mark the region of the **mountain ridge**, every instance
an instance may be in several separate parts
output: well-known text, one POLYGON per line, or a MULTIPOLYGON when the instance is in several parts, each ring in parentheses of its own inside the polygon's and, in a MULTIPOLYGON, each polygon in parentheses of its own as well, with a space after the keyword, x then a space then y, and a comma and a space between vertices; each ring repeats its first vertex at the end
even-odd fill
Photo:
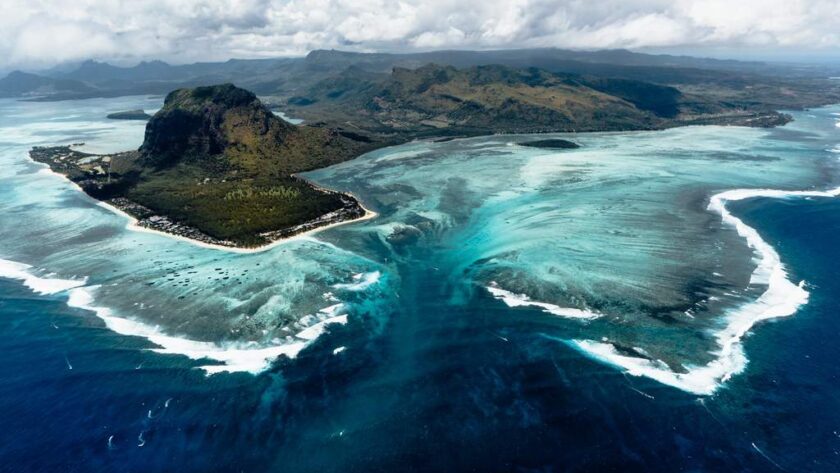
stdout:
MULTIPOLYGON (((161 61, 145 61, 130 67, 123 67, 92 61, 81 63, 74 71, 58 68, 38 73, 43 78, 80 80, 89 90, 64 90, 43 94, 36 100, 59 100, 139 94, 164 94, 174 89, 230 82, 253 91, 263 97, 287 97, 298 95, 320 81, 337 75, 352 65, 372 73, 389 73, 394 67, 417 68, 429 63, 453 66, 459 68, 496 64, 516 68, 536 67, 555 73, 584 75, 603 78, 636 80, 681 88, 702 88, 702 93, 713 93, 736 99, 742 102, 783 103, 786 108, 799 108, 824 104, 837 99, 837 84, 824 78, 830 75, 840 75, 840 71, 823 68, 805 70, 776 64, 641 53, 624 50, 606 50, 586 51, 551 48, 477 51, 453 50, 401 53, 364 53, 335 50, 314 50, 304 57, 289 58, 233 59, 222 62, 205 62, 172 65, 161 61), (757 84, 763 86, 757 94, 745 87, 757 84), (785 96, 784 90, 794 90, 795 94, 785 96), (824 96, 832 90, 834 95, 829 100, 824 96), (823 78, 817 76, 822 70, 823 78)), ((7 90, 0 86, 0 95, 21 96, 7 90)))
POLYGON ((414 69, 395 67, 390 74, 377 74, 352 66, 341 73, 318 82, 301 95, 290 97, 285 106, 289 113, 309 121, 321 121, 332 126, 351 123, 358 128, 374 133, 416 136, 557 132, 570 131, 609 131, 659 129, 705 120, 710 123, 740 124, 754 126, 771 126, 787 122, 785 116, 769 109, 753 108, 706 98, 699 94, 684 93, 675 87, 627 79, 616 79, 551 72, 536 68, 519 69, 500 65, 475 66, 459 69, 449 65, 428 64, 414 69))

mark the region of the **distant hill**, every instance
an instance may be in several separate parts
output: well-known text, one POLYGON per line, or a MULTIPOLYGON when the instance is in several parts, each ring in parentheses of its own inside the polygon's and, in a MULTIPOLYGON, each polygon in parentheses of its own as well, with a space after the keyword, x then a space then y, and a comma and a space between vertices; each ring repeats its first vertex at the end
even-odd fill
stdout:
MULTIPOLYGON (((110 97, 133 94, 161 94, 177 88, 185 88, 229 82, 253 91, 259 95, 285 98, 303 93, 320 81, 336 76, 351 67, 373 74, 389 74, 394 67, 414 69, 430 63, 453 66, 459 69, 490 65, 501 65, 518 69, 538 68, 554 73, 640 81, 686 89, 701 93, 713 89, 743 103, 783 102, 789 107, 803 107, 827 103, 824 95, 830 90, 836 90, 838 84, 825 80, 826 75, 813 68, 787 67, 777 64, 638 53, 620 49, 592 51, 568 50, 553 48, 482 51, 450 50, 400 54, 382 53, 361 53, 331 50, 314 50, 305 57, 259 59, 172 65, 159 61, 143 62, 131 67, 120 67, 96 61, 86 61, 74 69, 54 69, 38 74, 53 79, 65 79, 84 84, 84 88, 58 88, 42 100, 59 100, 90 97, 110 97), (754 94, 750 89, 757 84, 762 85, 761 94, 754 94)), ((11 92, 5 96, 16 96, 11 92)))
POLYGON ((520 69, 497 65, 463 68, 430 64, 415 69, 395 68, 391 74, 372 73, 354 65, 340 74, 317 83, 302 95, 291 97, 287 103, 293 114, 309 121, 320 120, 333 125, 353 126, 375 133, 419 136, 566 131, 607 131, 663 128, 696 121, 701 117, 709 123, 717 122, 761 125, 784 123, 784 117, 770 110, 748 110, 739 106, 706 99, 695 94, 685 94, 675 87, 628 79, 617 79, 554 73, 535 68, 520 69))
POLYGON ((331 50, 318 50, 310 52, 305 61, 312 70, 323 71, 332 67, 334 77, 351 65, 371 72, 388 73, 395 67, 414 69, 430 63, 465 68, 487 65, 501 65, 518 69, 538 68, 549 72, 605 79, 620 79, 672 86, 687 94, 713 100, 727 101, 734 106, 760 108, 765 111, 781 108, 800 108, 824 105, 840 101, 840 84, 826 79, 828 70, 794 67, 777 64, 638 53, 622 50, 578 51, 553 48, 486 51, 437 51, 404 54, 362 53, 331 50))
POLYGON ((768 72, 776 70, 763 63, 698 58, 683 56, 656 55, 637 53, 625 50, 604 50, 590 51, 568 50, 553 48, 476 51, 450 50, 398 54, 382 53, 360 53, 332 50, 316 50, 309 53, 306 58, 307 63, 323 67, 347 67, 354 65, 373 71, 384 72, 394 67, 415 68, 429 63, 433 63, 463 68, 485 65, 501 65, 517 68, 535 67, 552 72, 595 75, 661 82, 695 81, 700 78, 711 77, 702 71, 715 71, 718 77, 734 78, 733 73, 745 73, 768 72))
MULTIPOLYGON (((622 99, 598 91, 581 82, 537 69, 520 70, 501 66, 479 66, 460 70, 450 66, 428 65, 416 69, 396 68, 388 78, 375 86, 360 81, 355 87, 357 93, 344 92, 333 99, 333 92, 320 90, 322 95, 313 99, 322 109, 335 113, 346 112, 349 121, 364 115, 383 129, 408 130, 424 127, 430 130, 463 133, 531 132, 582 130, 646 129, 656 126, 655 114, 637 108, 622 99)), ((327 84, 344 85, 344 81, 326 80, 327 84)), ((318 114, 330 116, 319 109, 318 114)), ((315 89, 324 89, 322 84, 315 89)))
POLYGON ((132 67, 117 67, 107 63, 89 60, 82 63, 77 69, 63 74, 64 78, 87 82, 95 84, 100 83, 108 83, 114 81, 147 81, 152 80, 156 81, 184 79, 185 75, 180 73, 177 69, 162 61, 142 62, 132 67))
POLYGON ((67 93, 72 94, 82 94, 94 92, 93 88, 79 81, 68 79, 58 79, 36 75, 19 71, 10 72, 6 77, 0 79, 0 97, 50 96, 51 95, 67 93))

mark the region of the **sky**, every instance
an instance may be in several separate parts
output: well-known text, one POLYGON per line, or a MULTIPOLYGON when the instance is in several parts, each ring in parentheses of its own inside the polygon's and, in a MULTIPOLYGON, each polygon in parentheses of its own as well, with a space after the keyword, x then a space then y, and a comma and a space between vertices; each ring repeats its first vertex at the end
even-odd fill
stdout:
POLYGON ((302 55, 313 49, 338 49, 362 51, 412 51, 436 49, 500 49, 524 47, 551 47, 588 49, 617 48, 670 52, 690 51, 695 55, 743 57, 840 57, 840 0, 407 0, 401 1, 361 0, 0 0, 0 68, 41 68, 88 59, 104 60, 120 64, 132 64, 141 60, 162 59, 172 63, 302 55))

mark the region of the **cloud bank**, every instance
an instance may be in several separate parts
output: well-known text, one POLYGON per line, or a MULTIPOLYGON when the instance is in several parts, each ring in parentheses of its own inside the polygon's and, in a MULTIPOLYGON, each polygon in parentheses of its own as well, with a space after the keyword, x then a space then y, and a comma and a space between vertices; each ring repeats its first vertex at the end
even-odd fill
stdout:
POLYGON ((92 0, 4 0, 0 22, 0 62, 5 67, 45 67, 63 62, 92 58, 128 62, 159 57, 172 62, 300 55, 317 48, 336 48, 364 51, 424 50, 446 48, 480 49, 525 47, 614 48, 687 47, 828 50, 840 48, 840 2, 834 0, 604 0, 596 2, 581 0, 485 0, 477 3, 460 0, 155 0, 132 1, 92 0))

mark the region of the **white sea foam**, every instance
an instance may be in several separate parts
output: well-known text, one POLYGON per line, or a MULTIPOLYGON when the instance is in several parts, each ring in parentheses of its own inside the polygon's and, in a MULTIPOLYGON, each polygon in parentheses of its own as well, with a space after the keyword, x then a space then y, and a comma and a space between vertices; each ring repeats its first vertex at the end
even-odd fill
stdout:
POLYGON ((354 282, 350 283, 343 283, 332 285, 333 288, 356 292, 365 290, 379 281, 381 274, 378 270, 373 272, 363 273, 357 273, 352 276, 354 282))
POLYGON ((107 328, 121 335, 144 337, 158 347, 150 350, 163 354, 183 355, 195 360, 211 360, 221 363, 198 366, 209 374, 224 372, 247 372, 255 374, 267 369, 275 359, 282 355, 293 358, 326 330, 329 324, 347 324, 347 315, 338 313, 344 309, 344 305, 340 303, 322 309, 314 319, 318 322, 304 328, 295 336, 300 340, 271 346, 263 346, 254 342, 217 344, 212 342, 198 341, 166 334, 159 327, 114 315, 109 308, 94 305, 93 293, 99 286, 85 286, 86 280, 79 280, 39 277, 32 274, 32 266, 8 260, 0 259, 0 277, 19 280, 34 292, 41 294, 52 294, 68 291, 67 305, 91 311, 106 323, 107 328))
POLYGON ((574 318, 591 319, 599 317, 603 315, 596 312, 574 308, 563 307, 543 302, 535 301, 525 294, 517 294, 502 288, 493 280, 486 288, 496 299, 501 299, 508 307, 519 307, 528 306, 539 307, 545 312, 564 317, 574 318))
POLYGON ((103 321, 109 329, 122 335, 144 337, 159 347, 150 350, 158 353, 183 355, 195 360, 207 359, 223 363, 218 365, 205 365, 198 367, 210 374, 225 372, 247 372, 256 374, 268 368, 275 359, 282 355, 294 358, 308 343, 304 341, 265 347, 252 342, 240 344, 218 344, 211 342, 197 341, 165 334, 158 327, 125 318, 115 316, 109 308, 94 306, 92 292, 97 286, 73 288, 69 294, 68 305, 92 311, 103 321))
POLYGON ((323 334, 327 326, 331 324, 347 324, 347 315, 345 314, 328 318, 309 327, 296 334, 296 337, 305 340, 313 340, 323 334))
POLYGON ((339 302, 319 310, 318 314, 305 316, 298 321, 299 326, 303 327, 299 332, 295 334, 295 337, 305 340, 313 340, 325 332, 327 326, 333 324, 347 324, 347 314, 339 314, 346 308, 344 304, 339 302))
POLYGON ((752 274, 750 284, 766 287, 765 291, 754 301, 732 310, 726 314, 725 325, 715 333, 719 348, 713 360, 704 366, 684 366, 684 370, 674 371, 661 361, 624 355, 618 352, 613 344, 606 341, 571 340, 570 344, 593 358, 626 370, 631 375, 644 376, 685 391, 701 395, 711 395, 732 376, 743 371, 747 363, 747 358, 743 350, 742 339, 755 324, 763 320, 793 315, 800 307, 808 302, 809 294, 804 288, 804 280, 798 284, 791 282, 776 250, 759 236, 757 231, 730 213, 725 206, 727 202, 759 197, 778 198, 805 197, 835 197, 840 195, 840 188, 827 191, 787 191, 764 189, 736 189, 717 194, 712 197, 708 208, 720 215, 724 224, 732 226, 754 252, 757 266, 752 274))
POLYGON ((82 286, 86 284, 86 279, 65 279, 41 277, 36 276, 31 273, 32 267, 29 265, 3 259, 0 259, 0 278, 4 278, 22 280, 24 285, 29 288, 34 292, 44 295, 59 293, 77 287, 82 286))

